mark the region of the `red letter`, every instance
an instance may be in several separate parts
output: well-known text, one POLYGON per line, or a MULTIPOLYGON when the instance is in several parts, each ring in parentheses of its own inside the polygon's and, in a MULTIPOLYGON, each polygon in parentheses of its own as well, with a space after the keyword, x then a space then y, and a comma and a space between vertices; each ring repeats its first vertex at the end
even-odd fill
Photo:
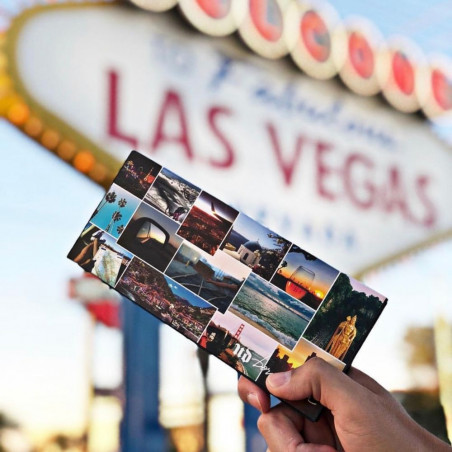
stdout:
POLYGON ((332 192, 328 191, 324 185, 325 178, 335 172, 333 168, 327 166, 323 160, 323 156, 325 152, 331 152, 331 145, 327 143, 323 142, 318 142, 316 146, 316 152, 317 174, 317 190, 320 196, 333 201, 337 198, 332 192))
POLYGON ((401 186, 400 175, 398 168, 394 167, 389 169, 389 185, 387 193, 387 199, 385 199, 385 203, 384 208, 387 212, 392 212, 395 208, 400 210, 403 216, 409 221, 414 222, 414 219, 408 209, 406 202, 406 196, 401 186))
MULTIPOLYGON (((154 151, 163 143, 174 143, 182 146, 189 160, 193 160, 194 156, 191 147, 188 135, 188 131, 185 114, 179 94, 174 91, 169 90, 166 94, 158 119, 156 132, 151 147, 154 151), (165 133, 164 129, 166 118, 173 112, 180 126, 180 133, 174 136, 169 136, 165 133)), ((170 123, 176 123, 173 119, 170 123)))
POLYGON ((424 218, 421 222, 421 224, 427 227, 432 227, 436 220, 436 210, 434 205, 431 201, 426 195, 425 190, 430 180, 429 180, 428 176, 422 175, 424 176, 419 176, 416 180, 416 192, 423 205, 425 206, 427 212, 424 218))
POLYGON ((352 178, 352 169, 355 165, 355 163, 360 163, 368 169, 373 169, 374 165, 371 160, 360 154, 350 154, 346 160, 344 168, 344 181, 345 189, 351 200, 358 208, 365 209, 371 208, 375 200, 375 186, 368 181, 364 181, 363 186, 369 194, 368 198, 363 200, 358 198, 356 191, 356 185, 352 178))
POLYGON ((273 148, 275 152, 278 164, 282 171, 284 177, 284 181, 286 185, 290 185, 294 174, 294 170, 297 164, 301 154, 303 142, 303 137, 299 136, 296 142, 294 155, 289 162, 285 162, 283 157, 276 130, 272 123, 267 123, 266 126, 269 133, 273 148))
POLYGON ((213 167, 222 168, 226 168, 232 166, 234 162, 235 158, 233 149, 230 143, 219 129, 217 125, 216 120, 217 115, 225 114, 230 116, 231 112, 229 109, 221 107, 211 107, 208 112, 208 118, 209 124, 214 134, 219 140, 222 144, 224 148, 225 152, 225 156, 224 160, 219 161, 219 160, 210 159, 209 162, 213 167))
POLYGON ((117 72, 113 70, 108 72, 108 92, 109 96, 108 111, 108 133, 111 137, 116 138, 125 142, 129 144, 134 149, 138 148, 138 140, 132 136, 128 136, 123 133, 119 131, 118 122, 118 112, 119 108, 118 95, 118 80, 119 76, 117 72))

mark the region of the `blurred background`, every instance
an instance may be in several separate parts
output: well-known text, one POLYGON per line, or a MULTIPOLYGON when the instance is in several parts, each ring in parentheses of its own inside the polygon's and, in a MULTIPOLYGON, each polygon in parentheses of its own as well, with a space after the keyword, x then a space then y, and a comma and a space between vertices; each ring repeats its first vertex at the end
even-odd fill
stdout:
POLYGON ((341 270, 350 273, 389 298, 388 306, 353 363, 393 392, 415 419, 446 442, 452 431, 452 305, 449 291, 452 281, 452 65, 451 2, 403 0, 391 4, 338 0, 333 3, 289 0, 192 0, 76 1, 0 0, 0 123, 2 215, 0 225, 1 274, 0 355, 0 451, 265 451, 266 447, 256 428, 257 411, 242 404, 236 393, 237 375, 231 368, 198 352, 194 345, 94 279, 86 276, 65 257, 131 148, 139 150, 270 227, 341 270))

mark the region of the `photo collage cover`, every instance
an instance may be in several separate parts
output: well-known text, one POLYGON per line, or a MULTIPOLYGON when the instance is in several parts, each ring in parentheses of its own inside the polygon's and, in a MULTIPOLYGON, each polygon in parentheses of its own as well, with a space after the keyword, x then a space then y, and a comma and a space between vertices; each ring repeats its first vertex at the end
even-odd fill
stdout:
MULTIPOLYGON (((143 155, 134 150, 129 156, 68 255, 70 259, 167 324, 256 383, 264 387, 267 374, 296 368, 312 357, 320 357, 341 370, 350 364, 386 304, 386 298, 358 281, 340 272, 308 252, 143 155)), ((308 402, 298 409, 305 412, 310 409, 308 402)))

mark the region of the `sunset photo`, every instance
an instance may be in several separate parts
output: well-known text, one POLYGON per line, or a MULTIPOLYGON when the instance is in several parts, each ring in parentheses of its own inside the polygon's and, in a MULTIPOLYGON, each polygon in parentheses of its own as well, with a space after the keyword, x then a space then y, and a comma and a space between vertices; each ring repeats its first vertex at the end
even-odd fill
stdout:
POLYGON ((334 282, 339 272, 335 269, 306 251, 293 244, 288 253, 284 258, 271 281, 275 285, 297 299, 314 309, 317 309, 334 282))
POLYGON ((322 358, 330 364, 342 371, 346 367, 344 363, 338 360, 315 345, 301 337, 295 348, 291 351, 282 346, 278 346, 267 363, 268 370, 261 373, 257 382, 265 386, 265 380, 270 373, 282 372, 294 369, 302 365, 309 359, 316 357, 322 358))

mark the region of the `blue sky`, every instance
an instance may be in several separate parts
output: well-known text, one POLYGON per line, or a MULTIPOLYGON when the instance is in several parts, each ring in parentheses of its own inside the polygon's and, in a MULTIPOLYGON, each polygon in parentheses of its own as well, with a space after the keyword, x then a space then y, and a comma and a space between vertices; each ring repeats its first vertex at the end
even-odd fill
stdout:
MULTIPOLYGON (((69 278, 81 276, 83 272, 78 266, 65 257, 79 235, 103 194, 103 190, 16 130, 4 120, 0 120, 0 148, 3 172, 0 181, 1 192, 11 194, 4 199, 0 227, 0 248, 5 259, 0 275, 1 291, 0 337, 4 346, 0 348, 0 361, 7 364, 0 374, 0 412, 5 412, 26 428, 44 431, 48 429, 75 429, 83 426, 86 398, 86 341, 89 323, 86 310, 76 301, 67 297, 69 278)), ((115 386, 121 379, 121 337, 118 331, 100 329, 98 343, 105 353, 100 353, 95 367, 96 381, 102 385, 115 386)))
POLYGON ((450 1, 444 0, 431 0, 427 2, 420 0, 399 0, 395 2, 370 1, 366 2, 355 0, 335 0, 331 3, 343 18, 353 15, 358 15, 369 19, 378 27, 385 37, 397 34, 401 34, 415 41, 426 53, 441 52, 452 57, 452 43, 450 25, 452 18, 452 10, 450 1))

